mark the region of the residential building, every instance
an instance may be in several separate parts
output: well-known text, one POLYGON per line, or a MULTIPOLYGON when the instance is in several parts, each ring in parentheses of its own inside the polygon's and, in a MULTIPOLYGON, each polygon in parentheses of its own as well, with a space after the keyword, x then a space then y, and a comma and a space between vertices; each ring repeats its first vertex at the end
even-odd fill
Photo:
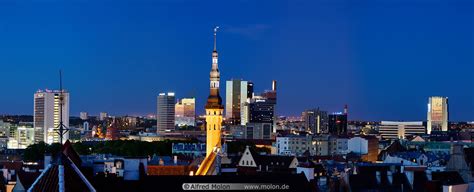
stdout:
POLYGON ((300 156, 304 154, 307 151, 311 153, 311 155, 314 155, 315 150, 312 148, 316 145, 312 145, 312 137, 309 135, 303 136, 305 135, 290 135, 286 136, 276 137, 276 142, 277 154, 280 155, 287 155, 300 156))
POLYGON ((329 136, 328 139, 328 154, 331 155, 344 155, 348 153, 349 152, 348 147, 348 142, 349 138, 348 137, 340 136, 329 136))
POLYGON ((362 160, 366 161, 373 162, 377 161, 378 155, 378 139, 374 137, 368 136, 362 137, 359 136, 351 138, 348 141, 348 151, 362 156, 362 160))
POLYGON ((294 156, 265 155, 261 155, 251 152, 250 148, 247 146, 243 154, 238 163, 237 167, 239 173, 249 175, 265 173, 284 174, 292 174, 296 173, 296 169, 298 165, 298 159, 294 156))

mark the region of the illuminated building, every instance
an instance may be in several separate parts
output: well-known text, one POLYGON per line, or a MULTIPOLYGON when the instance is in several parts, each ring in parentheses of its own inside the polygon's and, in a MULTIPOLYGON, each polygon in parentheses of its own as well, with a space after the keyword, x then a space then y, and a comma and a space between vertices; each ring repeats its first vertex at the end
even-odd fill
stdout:
POLYGON ((157 98, 157 132, 163 132, 169 130, 174 130, 175 128, 175 93, 171 92, 167 92, 169 93, 160 93, 158 97, 157 98))
POLYGON ((16 133, 8 138, 7 148, 10 149, 26 149, 29 145, 34 144, 34 140, 35 130, 30 126, 20 126, 15 128, 16 132, 16 133))
POLYGON ((108 119, 108 114, 105 112, 100 112, 99 116, 99 120, 102 121, 104 121, 107 117, 108 119))
POLYGON ((272 124, 270 123, 247 123, 246 127, 245 128, 244 138, 247 139, 261 140, 266 139, 266 140, 271 139, 272 128, 272 124))
POLYGON ((194 126, 196 125, 195 120, 195 98, 184 98, 175 104, 175 125, 182 126, 194 126))
POLYGON ((273 123, 275 119, 275 106, 274 102, 266 98, 260 97, 255 97, 249 104, 249 122, 252 123, 268 123, 273 124, 273 123))
MULTIPOLYGON (((60 99, 61 91, 57 90, 44 90, 46 91, 38 90, 34 95, 34 118, 35 140, 36 143, 42 141, 49 144, 55 143, 59 142, 59 135, 55 129, 59 128, 60 120, 60 112, 61 114, 60 99)), ((63 94, 64 101, 62 109, 63 123, 66 127, 69 127, 69 93, 63 91, 62 96, 63 94)), ((66 131, 63 141, 66 141, 69 137, 69 133, 66 131)))
POLYGON ((445 97, 434 96, 429 98, 428 108, 427 119, 427 134, 431 134, 431 131, 447 131, 448 129, 448 99, 449 98, 445 97))
POLYGON ((423 126, 423 122, 419 121, 420 122, 408 122, 388 121, 382 121, 379 127, 379 132, 383 139, 404 139, 409 135, 418 135, 425 134, 425 127, 423 126))
POLYGON ((118 128, 115 122, 114 122, 107 128, 106 132, 106 136, 105 139, 108 140, 118 140, 120 136, 118 128))
POLYGON ((318 107, 317 109, 313 109, 307 110, 302 113, 302 119, 304 123, 304 127, 306 128, 306 131, 310 131, 314 134, 319 134, 327 131, 328 127, 328 116, 327 111, 321 111, 318 107))
POLYGON ((80 112, 80 119, 83 120, 87 120, 88 118, 88 113, 86 112, 80 112))
POLYGON ((230 124, 236 125, 241 124, 241 107, 246 101, 252 97, 253 91, 253 83, 247 81, 237 80, 230 80, 226 82, 226 104, 225 108, 226 112, 226 118, 230 124))
POLYGON ((212 66, 210 74, 210 94, 208 97, 207 102, 205 106, 206 116, 206 158, 210 155, 215 147, 221 148, 221 132, 223 116, 223 112, 224 108, 222 105, 222 100, 219 94, 219 89, 220 73, 218 67, 218 54, 216 50, 216 38, 217 26, 214 30, 214 49, 212 53, 212 66))
POLYGON ((377 160, 378 150, 378 139, 372 136, 367 136, 363 137, 354 137, 349 139, 347 144, 348 146, 348 150, 351 152, 358 154, 362 156, 362 160, 365 161, 375 162, 377 160))
POLYGON ((340 112, 333 113, 328 116, 329 121, 328 122, 328 130, 330 134, 337 135, 343 135, 347 134, 348 119, 347 106, 347 104, 344 109, 344 113, 340 112))

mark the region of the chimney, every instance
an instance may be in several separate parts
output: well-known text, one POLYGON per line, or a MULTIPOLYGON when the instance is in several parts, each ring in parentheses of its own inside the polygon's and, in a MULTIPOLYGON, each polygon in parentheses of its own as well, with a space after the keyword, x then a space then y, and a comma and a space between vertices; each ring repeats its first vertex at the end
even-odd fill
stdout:
POLYGON ((177 163, 178 159, 176 155, 174 157, 174 164, 177 165, 177 163))

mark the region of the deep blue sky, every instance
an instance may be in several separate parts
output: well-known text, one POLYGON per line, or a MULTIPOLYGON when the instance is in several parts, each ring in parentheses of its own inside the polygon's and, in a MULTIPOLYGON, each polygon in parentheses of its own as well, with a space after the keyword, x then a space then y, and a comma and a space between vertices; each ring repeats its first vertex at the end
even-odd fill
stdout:
POLYGON ((92 116, 103 110, 115 115, 128 114, 132 115, 156 113, 156 97, 160 91, 175 91, 178 97, 196 96, 200 113, 208 93, 208 76, 211 65, 212 35, 213 26, 218 25, 222 28, 218 35, 219 62, 222 81, 232 78, 241 78, 253 81, 258 92, 271 88, 271 79, 278 80, 279 89, 278 112, 283 115, 299 115, 303 109, 319 106, 329 111, 341 111, 345 103, 349 105, 351 119, 378 120, 424 120, 426 116, 426 103, 430 95, 449 96, 451 120, 474 120, 474 3, 469 0, 379 0, 357 1, 353 0, 269 1, 250 0, 246 1, 94 1, 27 1, 8 0, 0 2, 0 58, 2 90, 0 97, 0 114, 33 114, 33 94, 37 89, 57 88, 57 72, 61 67, 65 74, 65 85, 71 93, 71 113, 76 116, 81 111, 88 111, 92 116))

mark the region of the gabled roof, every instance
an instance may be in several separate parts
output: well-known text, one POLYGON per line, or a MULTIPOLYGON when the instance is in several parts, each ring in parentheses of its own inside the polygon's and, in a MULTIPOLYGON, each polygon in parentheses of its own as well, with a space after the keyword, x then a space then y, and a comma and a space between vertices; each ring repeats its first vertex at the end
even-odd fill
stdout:
POLYGON ((244 159, 250 158, 254 160, 256 165, 252 167, 256 167, 260 166, 264 167, 267 166, 275 168, 289 168, 293 164, 297 164, 293 167, 296 167, 298 162, 297 158, 294 156, 290 156, 270 155, 263 155, 255 154, 257 153, 251 151, 249 147, 247 147, 244 152, 239 162, 243 160, 244 159))
MULTIPOLYGON (((70 159, 63 155, 62 162, 64 169, 64 183, 66 191, 91 191, 89 187, 90 183, 86 183, 83 178, 86 178, 80 172, 75 165, 70 159)), ((32 191, 59 191, 59 173, 60 165, 56 164, 50 164, 36 180, 29 189, 32 191)))
POLYGON ((81 158, 80 157, 77 152, 76 152, 72 146, 72 145, 69 140, 66 140, 62 147, 62 153, 68 157, 74 162, 76 166, 81 166, 82 162, 81 158))
POLYGON ((24 189, 28 189, 33 183, 40 174, 39 172, 31 172, 19 171, 17 175, 17 186, 20 182, 24 189))
POLYGON ((379 160, 383 160, 383 159, 386 155, 391 154, 398 152, 403 152, 408 150, 401 144, 399 140, 396 140, 386 148, 379 153, 378 158, 379 160))
POLYGON ((62 168, 64 171, 64 187, 66 191, 95 191, 94 187, 90 183, 78 168, 80 165, 81 161, 78 155, 72 147, 69 141, 66 141, 62 148, 62 151, 56 161, 48 165, 45 169, 33 183, 28 190, 31 191, 59 191, 59 173, 62 168))

